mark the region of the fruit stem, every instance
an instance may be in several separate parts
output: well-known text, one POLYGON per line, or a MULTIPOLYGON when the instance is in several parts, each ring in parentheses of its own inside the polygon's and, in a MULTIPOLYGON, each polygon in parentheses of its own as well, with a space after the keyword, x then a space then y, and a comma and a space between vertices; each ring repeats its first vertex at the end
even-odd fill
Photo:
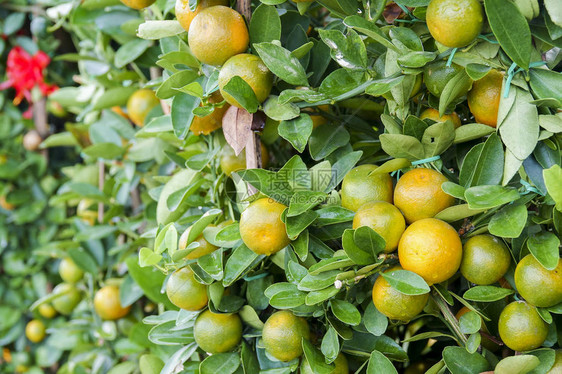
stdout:
POLYGON ((451 330, 457 337, 461 341, 463 345, 467 345, 466 344, 468 340, 466 336, 462 332, 459 325, 458 321, 453 314, 449 308, 448 304, 446 302, 438 292, 434 288, 432 295, 433 299, 439 308, 441 312, 444 317, 446 322, 451 330))

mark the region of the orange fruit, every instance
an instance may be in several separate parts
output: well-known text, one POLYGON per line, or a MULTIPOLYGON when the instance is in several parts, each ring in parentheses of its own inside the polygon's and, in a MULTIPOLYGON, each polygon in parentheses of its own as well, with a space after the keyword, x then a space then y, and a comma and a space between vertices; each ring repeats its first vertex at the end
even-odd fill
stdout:
POLYGON ((262 332, 262 340, 265 350, 271 355, 281 361, 287 362, 299 357, 303 354, 302 339, 310 340, 310 330, 307 322, 304 318, 295 316, 290 310, 282 310, 271 315, 265 323, 262 332))
POLYGON ((133 9, 137 9, 138 10, 143 9, 153 4, 156 0, 121 0, 122 3, 129 7, 133 9))
MULTIPOLYGON (((451 66, 447 66, 447 61, 440 60, 429 64, 424 67, 423 80, 429 92, 433 95, 439 97, 449 80, 464 68, 456 64, 452 64, 451 66)), ((467 92, 470 87, 466 87, 465 91, 460 93, 459 96, 463 96, 467 92)))
POLYGON ((189 31, 190 25, 194 17, 200 12, 204 9, 214 6, 220 5, 227 6, 229 5, 229 1, 225 0, 202 0, 198 1, 196 9, 193 11, 190 10, 189 0, 176 0, 175 7, 175 14, 178 21, 183 28, 187 31, 189 31))
MULTIPOLYGON (((336 358, 333 362, 335 368, 328 374, 349 374, 349 368, 347 359, 344 354, 340 352, 336 358)), ((300 370, 300 374, 315 374, 306 358, 302 360, 300 370)))
POLYGON ((497 125, 497 120, 500 101, 503 78, 503 74, 496 70, 491 70, 487 75, 473 83, 472 88, 468 93, 467 98, 470 111, 474 115, 476 122, 484 124, 495 128, 497 125))
POLYGON ((379 166, 370 164, 365 164, 354 168, 346 174, 342 182, 341 195, 342 206, 353 211, 357 211, 364 204, 371 201, 385 201, 392 204, 393 183, 392 179, 388 173, 371 173, 379 166))
POLYGON ((195 280, 193 271, 187 266, 177 270, 169 276, 166 286, 166 292, 169 299, 173 304, 180 308, 190 311, 196 311, 205 307, 208 302, 207 287, 195 280))
MULTIPOLYGON (((372 299, 376 309, 392 320, 396 320, 406 322, 410 320, 422 312, 429 298, 429 294, 417 295, 406 295, 393 288, 381 274, 376 279, 372 292, 372 299)), ((401 266, 396 266, 384 271, 390 273, 397 270, 402 270, 401 266)))
POLYGON ((111 106, 111 111, 113 111, 115 113, 128 120, 130 120, 129 116, 127 115, 123 109, 119 106, 113 106, 112 108, 111 106))
POLYGON ((132 94, 128 100, 127 105, 127 109, 128 115, 132 122, 136 125, 140 127, 144 126, 146 117, 156 106, 160 105, 160 102, 153 91, 149 89, 139 89, 132 94))
POLYGON ((59 264, 58 272, 64 282, 71 283, 75 283, 82 279, 84 273, 80 267, 78 267, 70 257, 64 257, 59 264))
MULTIPOLYGON (((221 151, 220 158, 220 165, 223 172, 229 177, 233 172, 247 169, 246 168, 246 158, 245 149, 237 156, 231 146, 226 143, 221 151)), ((262 168, 266 168, 269 161, 269 156, 268 151, 262 141, 261 146, 262 168)))
POLYGON ((404 215, 408 224, 424 218, 431 218, 444 209, 452 206, 454 202, 454 198, 446 193, 441 189, 441 185, 448 180, 445 176, 435 170, 424 168, 416 168, 405 173, 397 182, 394 192, 394 205, 400 209, 404 215))
POLYGON ((220 91, 225 100, 230 104, 240 108, 241 106, 232 96, 224 91, 224 88, 234 76, 238 76, 244 80, 252 89, 259 103, 264 102, 270 94, 273 83, 273 75, 262 61, 260 57, 250 54, 238 54, 228 59, 220 71, 218 81, 220 91))
POLYGON ((56 311, 51 304, 44 303, 44 304, 39 305, 38 310, 39 314, 43 317, 49 319, 53 318, 57 313, 56 311))
POLYGON ((249 35, 247 27, 242 16, 234 10, 226 6, 218 5, 201 10, 193 19, 189 27, 188 38, 188 43, 194 56, 203 63, 210 65, 218 66, 222 65, 230 58, 246 51, 249 44, 249 35))
POLYGON ((478 285, 489 285, 496 282, 505 275, 508 269, 511 261, 511 256, 509 250, 501 240, 491 235, 477 235, 470 238, 463 246, 463 255, 460 270, 463 276, 469 281, 478 285))
POLYGON ((455 129, 461 126, 461 120, 456 112, 449 114, 444 114, 443 116, 439 116, 439 111, 435 109, 431 108, 427 108, 420 114, 420 119, 430 119, 436 122, 443 122, 447 120, 451 120, 453 124, 455 129))
POLYGON ((533 255, 529 254, 522 259, 517 265, 514 276, 515 284, 518 293, 530 304, 539 307, 550 307, 562 302, 562 261, 560 258, 556 268, 550 271, 545 268, 537 261, 533 255))
POLYGON ((1 195, 0 198, 0 207, 1 207, 6 210, 10 211, 14 209, 15 207, 15 205, 11 203, 8 202, 5 195, 1 195))
MULTIPOLYGON (((310 117, 313 123, 313 128, 316 128, 320 126, 329 122, 329 120, 316 111, 311 108, 303 108, 302 111, 309 114, 310 117)), ((317 109, 323 112, 331 113, 332 111, 330 105, 325 104, 327 105, 321 105, 317 106, 317 109)))
POLYGON ((197 318, 194 325, 193 332, 195 341, 201 349, 210 354, 222 353, 231 351, 237 347, 242 338, 242 323, 240 318, 237 313, 229 314, 219 314, 213 313, 209 310, 204 310, 197 318))
POLYGON ((95 294, 94 299, 94 307, 97 314, 104 320, 115 320, 123 317, 127 315, 131 308, 130 306, 124 307, 121 304, 119 295, 120 291, 119 287, 114 285, 107 285, 98 290, 95 294))
MULTIPOLYGON (((205 117, 201 117, 195 116, 191 124, 190 129, 195 135, 207 135, 216 130, 222 126, 222 119, 225 113, 231 105, 225 104, 220 107, 215 107, 213 112, 205 117)), ((208 101, 213 104, 218 104, 224 100, 222 96, 219 91, 215 91, 210 97, 208 101)))
POLYGON ((474 41, 481 31, 483 26, 484 14, 481 4, 478 0, 431 0, 427 9, 426 16, 426 22, 429 30, 434 39, 445 46, 452 48, 458 48, 463 47, 474 41))
POLYGON ((257 254, 270 255, 275 253, 286 247, 290 242, 286 230, 286 225, 281 219, 281 215, 287 207, 269 198, 261 198, 251 203, 241 214, 239 228, 241 237, 246 246, 257 254))
POLYGON ((52 304, 55 310, 59 313, 63 315, 67 315, 71 314, 75 307, 80 303, 81 299, 81 293, 74 285, 66 283, 59 283, 53 290, 53 294, 59 294, 61 295, 52 300, 52 304))
POLYGON ((39 147, 42 141, 42 138, 36 130, 31 130, 24 135, 23 140, 23 146, 26 150, 31 151, 36 151, 39 147))
POLYGON ((421 276, 430 285, 443 282, 453 276, 460 267, 462 256, 462 246, 460 238, 458 234, 454 228, 445 222, 434 218, 425 218, 412 223, 405 231, 400 240, 398 247, 398 255, 401 266, 405 269, 413 272, 421 276))
POLYGON ((548 332, 548 326, 542 319, 534 307, 522 301, 514 301, 506 306, 501 313, 499 318, 498 325, 499 335, 506 346, 516 351, 527 351, 540 347, 546 339, 548 332))
POLYGON ((382 201, 367 202, 359 208, 356 213, 353 220, 353 230, 363 226, 368 226, 376 232, 385 240, 386 244, 384 251, 388 253, 392 252, 398 247, 398 243, 406 227, 405 220, 400 210, 390 203, 382 201))
POLYGON ((35 343, 39 343, 45 338, 46 334, 46 329, 44 323, 39 320, 34 319, 29 322, 26 326, 25 331, 26 336, 31 342, 35 343))
MULTIPOLYGON (((215 251, 215 250, 219 248, 211 244, 204 238, 203 234, 201 234, 193 241, 199 243, 199 247, 198 247, 187 255, 185 258, 188 259, 196 259, 203 256, 211 253, 215 251)), ((185 249, 187 246, 187 241, 189 234, 190 230, 188 228, 180 237, 179 242, 178 249, 181 250, 185 249)), ((215 225, 209 225, 212 227, 215 225)))

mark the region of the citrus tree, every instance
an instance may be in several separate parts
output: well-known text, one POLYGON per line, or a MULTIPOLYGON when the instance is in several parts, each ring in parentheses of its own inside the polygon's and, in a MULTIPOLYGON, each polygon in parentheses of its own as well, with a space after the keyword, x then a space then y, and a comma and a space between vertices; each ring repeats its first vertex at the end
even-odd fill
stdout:
POLYGON ((61 351, 58 372, 225 373, 556 373, 561 370, 562 263, 559 258, 562 215, 561 92, 562 5, 552 0, 443 0, 357 1, 346 0, 237 2, 213 1, 86 0, 48 4, 43 12, 48 31, 64 30, 71 36, 75 50, 55 57, 59 61, 76 63, 77 73, 48 99, 69 114, 63 130, 42 141, 43 149, 71 149, 81 156, 70 163, 47 211, 61 208, 67 216, 62 231, 38 256, 54 255, 62 283, 30 305, 32 315, 49 304, 66 317, 47 331, 49 342, 61 351))

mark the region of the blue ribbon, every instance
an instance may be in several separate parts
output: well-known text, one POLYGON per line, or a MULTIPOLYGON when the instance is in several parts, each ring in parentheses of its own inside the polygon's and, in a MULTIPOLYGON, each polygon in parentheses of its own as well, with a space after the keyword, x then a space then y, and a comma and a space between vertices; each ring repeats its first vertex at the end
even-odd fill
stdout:
POLYGON ((268 276, 269 274, 268 272, 264 272, 253 276, 249 276, 242 278, 246 281, 250 281, 260 279, 268 276))
POLYGON ((449 67, 451 66, 454 56, 458 49, 459 48, 452 48, 451 51, 451 53, 447 61, 446 66, 449 67))
MULTIPOLYGON (((411 162, 411 165, 415 165, 414 166, 431 162, 436 161, 440 159, 440 156, 438 155, 427 158, 418 160, 411 162)), ((401 169, 399 169, 392 172, 391 175, 393 178, 396 174, 397 180, 400 178, 401 169)))
POLYGON ((522 179, 520 179, 520 183, 522 184, 524 188, 524 192, 521 193, 521 195, 525 195, 532 192, 536 193, 542 196, 544 195, 536 188, 531 185, 526 181, 522 179))
MULTIPOLYGON (((524 71, 524 69, 520 68, 516 70, 514 69, 518 66, 514 61, 507 72, 508 76, 506 80, 506 85, 504 89, 504 92, 503 97, 506 98, 508 97, 510 88, 511 82, 514 76, 519 73, 524 71)), ((537 61, 529 64, 529 68, 532 68, 544 65, 547 63, 544 61, 537 61)))

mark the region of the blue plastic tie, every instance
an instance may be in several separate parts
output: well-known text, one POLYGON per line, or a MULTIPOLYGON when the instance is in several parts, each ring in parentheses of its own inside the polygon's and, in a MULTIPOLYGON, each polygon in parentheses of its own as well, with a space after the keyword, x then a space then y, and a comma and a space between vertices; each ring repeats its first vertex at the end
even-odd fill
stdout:
POLYGON ((451 54, 450 54, 446 64, 447 67, 450 67, 452 64, 453 59, 456 52, 457 52, 458 48, 452 48, 451 50, 451 54))
POLYGON ((242 278, 246 281, 250 281, 260 279, 265 277, 269 275, 269 273, 268 272, 264 272, 253 276, 247 277, 242 278))
POLYGON ((523 186, 525 190, 521 194, 521 195, 525 195, 532 192, 536 193, 542 196, 542 193, 536 188, 531 185, 526 181, 522 179, 520 179, 520 182, 523 186))
POLYGON ((412 165, 418 165, 427 163, 439 160, 440 158, 440 156, 438 155, 424 159, 419 160, 411 162, 412 165))
MULTIPOLYGON (((520 68, 516 70, 517 65, 514 61, 507 72, 508 76, 506 80, 506 85, 504 91, 503 98, 507 98, 509 94, 509 91, 513 77, 519 73, 524 71, 524 69, 520 68)), ((541 66, 546 64, 546 62, 544 61, 535 61, 537 62, 532 62, 529 64, 529 68, 532 68, 541 66)))
POLYGON ((482 35, 477 36, 479 37, 478 38, 482 39, 490 43, 494 44, 498 44, 500 43, 496 40, 492 40, 487 37, 489 36, 493 36, 493 33, 490 34, 482 35))

